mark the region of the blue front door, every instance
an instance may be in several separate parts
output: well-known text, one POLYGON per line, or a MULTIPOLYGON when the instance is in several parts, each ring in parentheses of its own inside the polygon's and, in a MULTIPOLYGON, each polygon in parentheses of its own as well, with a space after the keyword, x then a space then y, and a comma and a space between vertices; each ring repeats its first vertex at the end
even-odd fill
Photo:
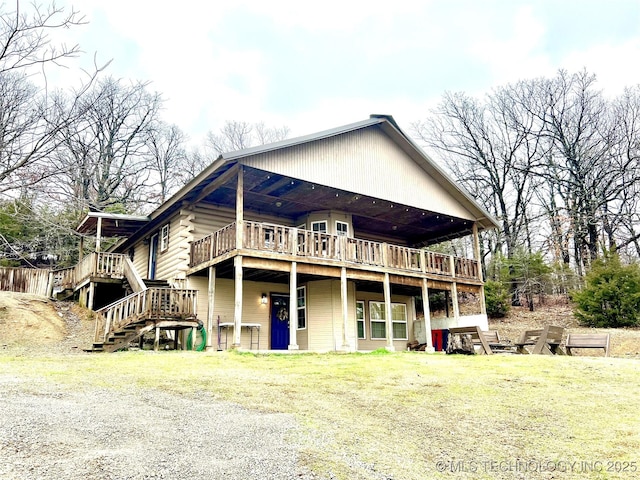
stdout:
POLYGON ((149 251, 148 274, 147 279, 151 280, 155 279, 157 260, 158 240, 158 234, 155 234, 150 238, 149 251))
POLYGON ((271 294, 271 349, 273 350, 288 349, 289 341, 289 296, 271 294))

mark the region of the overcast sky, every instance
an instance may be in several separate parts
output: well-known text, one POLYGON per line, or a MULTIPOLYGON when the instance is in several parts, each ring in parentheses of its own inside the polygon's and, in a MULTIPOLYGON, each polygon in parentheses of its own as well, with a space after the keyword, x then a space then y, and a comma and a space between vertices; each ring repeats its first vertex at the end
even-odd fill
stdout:
POLYGON ((71 33, 88 54, 83 61, 87 67, 96 53, 99 62, 113 60, 107 71, 113 77, 146 81, 165 98, 164 120, 178 125, 197 145, 209 130, 218 130, 225 120, 263 121, 270 126, 289 126, 292 136, 302 135, 368 118, 370 113, 390 113, 406 131, 414 120, 424 119, 446 90, 482 95, 494 87, 521 79, 553 75, 560 67, 572 72, 585 68, 598 76, 600 87, 611 97, 621 92, 624 86, 640 84, 640 0, 548 0, 528 1, 506 0, 434 0, 430 1, 326 0, 318 2, 280 0, 170 0, 84 0, 77 2, 65 0, 57 5, 72 5, 85 14, 89 24, 71 33))

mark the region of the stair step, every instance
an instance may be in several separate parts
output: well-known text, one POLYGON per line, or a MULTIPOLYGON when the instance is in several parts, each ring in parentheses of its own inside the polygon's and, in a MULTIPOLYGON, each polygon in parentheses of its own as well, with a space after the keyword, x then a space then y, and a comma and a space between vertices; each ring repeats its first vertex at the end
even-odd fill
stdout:
POLYGON ((149 288, 154 287, 158 287, 163 288, 161 287, 169 288, 170 286, 167 280, 159 280, 143 279, 145 286, 149 288))

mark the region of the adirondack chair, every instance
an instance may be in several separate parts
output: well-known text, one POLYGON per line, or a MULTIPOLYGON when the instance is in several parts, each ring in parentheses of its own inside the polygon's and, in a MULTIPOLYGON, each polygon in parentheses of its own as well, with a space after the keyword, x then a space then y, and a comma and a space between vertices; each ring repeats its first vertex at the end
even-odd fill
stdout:
POLYGON ((548 354, 550 355, 563 353, 559 347, 562 341, 564 333, 564 328, 562 327, 548 325, 543 329, 525 331, 520 338, 515 344, 517 348, 518 353, 525 354, 548 354))

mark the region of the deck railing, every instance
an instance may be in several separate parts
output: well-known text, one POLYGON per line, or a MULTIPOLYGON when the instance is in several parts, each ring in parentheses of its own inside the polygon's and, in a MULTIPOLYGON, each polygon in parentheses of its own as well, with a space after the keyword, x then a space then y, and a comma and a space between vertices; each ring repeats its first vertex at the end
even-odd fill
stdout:
POLYGON ((157 288, 149 288, 140 292, 134 293, 100 309, 95 312, 96 321, 94 341, 98 343, 106 341, 110 333, 121 329, 140 320, 185 319, 195 317, 196 313, 197 290, 187 289, 157 288))
POLYGON ((81 258, 83 259, 74 267, 54 271, 54 289, 59 291, 69 288, 74 288, 90 277, 97 276, 111 278, 122 278, 125 276, 127 267, 126 263, 127 259, 126 255, 122 254, 105 252, 93 252, 81 258))
MULTIPOLYGON (((248 221, 243 221, 243 248, 256 251, 284 254, 294 256, 329 260, 378 267, 384 267, 408 271, 427 273, 451 277, 454 275, 461 278, 478 279, 478 264, 476 260, 461 258, 439 253, 397 245, 335 235, 280 225, 248 221)), ((235 249, 236 241, 236 224, 233 223, 191 244, 191 268, 206 262, 235 249)))

